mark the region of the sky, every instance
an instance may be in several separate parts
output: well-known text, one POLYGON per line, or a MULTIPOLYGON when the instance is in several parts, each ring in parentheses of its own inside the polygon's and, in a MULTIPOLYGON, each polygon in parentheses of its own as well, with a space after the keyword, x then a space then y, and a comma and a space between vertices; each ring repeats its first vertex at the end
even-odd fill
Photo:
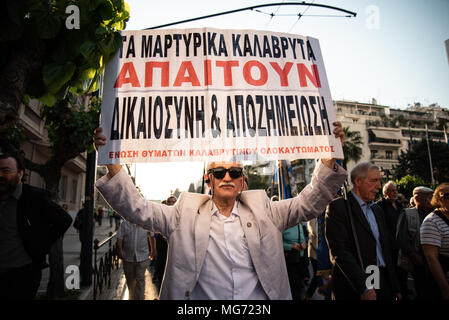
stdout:
MULTIPOLYGON (((449 37, 449 0, 385 0, 381 1, 367 0, 327 0, 313 1, 307 2, 330 5, 357 13, 355 18, 342 17, 344 13, 333 10, 304 6, 276 6, 260 8, 263 13, 247 11, 176 25, 168 28, 186 28, 209 27, 224 29, 248 29, 290 33, 317 38, 320 44, 331 94, 333 100, 349 100, 367 103, 374 97, 379 104, 402 109, 418 101, 425 105, 436 103, 443 107, 449 108, 449 62, 444 43, 449 37), (303 15, 299 20, 298 13, 303 15), (270 13, 276 14, 271 18, 270 13)), ((138 30, 211 14, 262 4, 289 1, 197 0, 169 0, 161 1, 137 0, 125 0, 130 6, 130 19, 125 30, 138 30)), ((145 196, 151 199, 166 199, 174 189, 187 190, 190 183, 198 180, 202 176, 203 163, 156 163, 156 164, 137 164, 137 184, 141 186, 145 196)))

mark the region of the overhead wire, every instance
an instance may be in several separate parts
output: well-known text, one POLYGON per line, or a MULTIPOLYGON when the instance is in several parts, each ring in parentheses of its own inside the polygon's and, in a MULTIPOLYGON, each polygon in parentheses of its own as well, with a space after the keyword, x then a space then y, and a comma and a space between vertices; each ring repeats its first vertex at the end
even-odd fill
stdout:
POLYGON ((349 15, 315 15, 309 14, 311 15, 301 14, 278 14, 274 15, 274 13, 269 13, 254 9, 253 11, 255 11, 259 13, 267 15, 280 16, 296 16, 300 15, 303 17, 352 17, 349 15))
MULTIPOLYGON (((167 23, 160 25, 147 28, 143 30, 157 29, 161 28, 180 24, 210 18, 239 12, 248 10, 255 11, 261 13, 270 15, 271 17, 278 16, 277 11, 274 13, 266 13, 262 11, 255 9, 257 8, 274 6, 278 6, 278 7, 286 5, 286 6, 297 5, 301 6, 302 5, 310 7, 311 6, 325 8, 339 11, 347 13, 348 15, 343 17, 356 17, 357 13, 353 12, 340 8, 322 4, 308 3, 304 2, 299 3, 293 2, 286 2, 271 4, 264 4, 241 8, 223 12, 215 13, 204 16, 186 19, 186 20, 179 21, 167 23)), ((301 16, 310 16, 304 14, 301 16)), ((325 17, 325 15, 321 15, 321 17, 325 17)), ((334 16, 329 16, 330 17, 336 17, 334 16)))
MULTIPOLYGON (((271 22, 274 16, 276 16, 276 15, 278 11, 281 6, 279 5, 276 10, 275 13, 268 14, 270 15, 270 19, 269 20, 265 26, 264 28, 267 28, 268 26, 271 22)), ((281 2, 283 3, 286 1, 284 0, 281 2)), ((257 9, 256 11, 258 11, 257 9)))
MULTIPOLYGON (((318 15, 308 14, 310 15, 305 14, 309 9, 311 6, 309 5, 302 13, 292 14, 283 13, 279 14, 277 13, 282 5, 278 5, 277 9, 273 12, 266 12, 262 10, 258 9, 251 9, 251 11, 270 16, 270 18, 264 28, 267 28, 269 24, 270 24, 274 17, 280 17, 297 16, 298 18, 295 22, 290 28, 288 32, 292 32, 291 31, 296 25, 302 17, 329 17, 333 18, 333 17, 337 18, 346 17, 352 17, 349 15, 318 15)), ((314 0, 313 0, 311 4, 312 4, 316 1, 314 0)), ((281 4, 285 2, 285 0, 283 0, 281 4)))
MULTIPOLYGON (((291 31, 299 21, 300 20, 303 15, 304 17, 304 15, 310 7, 311 6, 307 6, 307 7, 302 14, 300 13, 298 13, 298 19, 296 21, 289 30, 288 32, 292 32, 291 31)), ((312 2, 312 4, 316 1, 314 0, 312 2)))

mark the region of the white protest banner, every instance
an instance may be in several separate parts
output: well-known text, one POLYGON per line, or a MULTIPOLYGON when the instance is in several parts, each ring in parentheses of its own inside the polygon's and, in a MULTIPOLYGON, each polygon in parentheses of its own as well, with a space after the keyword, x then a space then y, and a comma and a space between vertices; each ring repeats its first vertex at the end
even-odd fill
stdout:
POLYGON ((318 39, 296 35, 263 31, 241 30, 202 29, 178 29, 122 31, 123 43, 121 49, 106 67, 104 80, 101 125, 107 138, 107 144, 99 149, 99 164, 143 162, 194 161, 264 160, 343 157, 341 142, 332 135, 333 123, 336 119, 318 39))

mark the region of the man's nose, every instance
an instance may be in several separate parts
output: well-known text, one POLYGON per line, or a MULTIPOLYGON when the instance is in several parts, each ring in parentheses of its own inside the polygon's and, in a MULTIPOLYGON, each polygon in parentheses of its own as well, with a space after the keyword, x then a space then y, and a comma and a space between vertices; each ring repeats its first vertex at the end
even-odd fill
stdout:
POLYGON ((228 170, 223 178, 224 181, 232 181, 232 177, 231 179, 230 175, 228 170))

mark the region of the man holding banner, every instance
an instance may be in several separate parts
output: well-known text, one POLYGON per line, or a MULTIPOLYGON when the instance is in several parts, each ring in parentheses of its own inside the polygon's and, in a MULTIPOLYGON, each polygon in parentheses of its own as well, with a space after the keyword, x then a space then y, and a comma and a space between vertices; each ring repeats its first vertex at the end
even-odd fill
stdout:
MULTIPOLYGON (((334 159, 321 159, 317 165, 312 180, 297 197, 277 202, 271 202, 263 190, 242 192, 244 181, 242 164, 238 162, 218 162, 210 163, 207 168, 206 182, 211 189, 212 196, 200 194, 182 193, 175 205, 171 207, 146 200, 141 197, 132 181, 119 164, 107 164, 108 174, 96 182, 96 186, 112 207, 127 220, 153 232, 159 232, 169 240, 169 246, 166 271, 159 299, 292 299, 283 254, 282 231, 321 214, 346 179, 346 171, 336 164, 334 159)), ((95 147, 105 144, 106 138, 99 127, 95 135, 95 147)), ((334 135, 343 138, 341 123, 335 123, 334 135)))
POLYGON ((106 65, 101 113, 101 127, 95 131, 95 145, 98 151, 99 164, 107 165, 108 174, 96 182, 96 186, 114 209, 127 220, 153 232, 160 232, 169 242, 166 271, 159 299, 291 299, 282 243, 282 231, 321 214, 346 179, 346 171, 335 163, 335 158, 343 158, 341 143, 343 132, 341 124, 336 119, 318 40, 303 36, 263 31, 203 29, 190 29, 122 31, 122 50, 106 65), (120 164, 133 162, 165 162, 169 161, 208 161, 206 180, 212 195, 182 193, 175 205, 170 207, 143 199, 120 164), (291 160, 300 158, 319 158, 311 183, 296 197, 271 203, 264 191, 245 191, 242 160, 291 160))

